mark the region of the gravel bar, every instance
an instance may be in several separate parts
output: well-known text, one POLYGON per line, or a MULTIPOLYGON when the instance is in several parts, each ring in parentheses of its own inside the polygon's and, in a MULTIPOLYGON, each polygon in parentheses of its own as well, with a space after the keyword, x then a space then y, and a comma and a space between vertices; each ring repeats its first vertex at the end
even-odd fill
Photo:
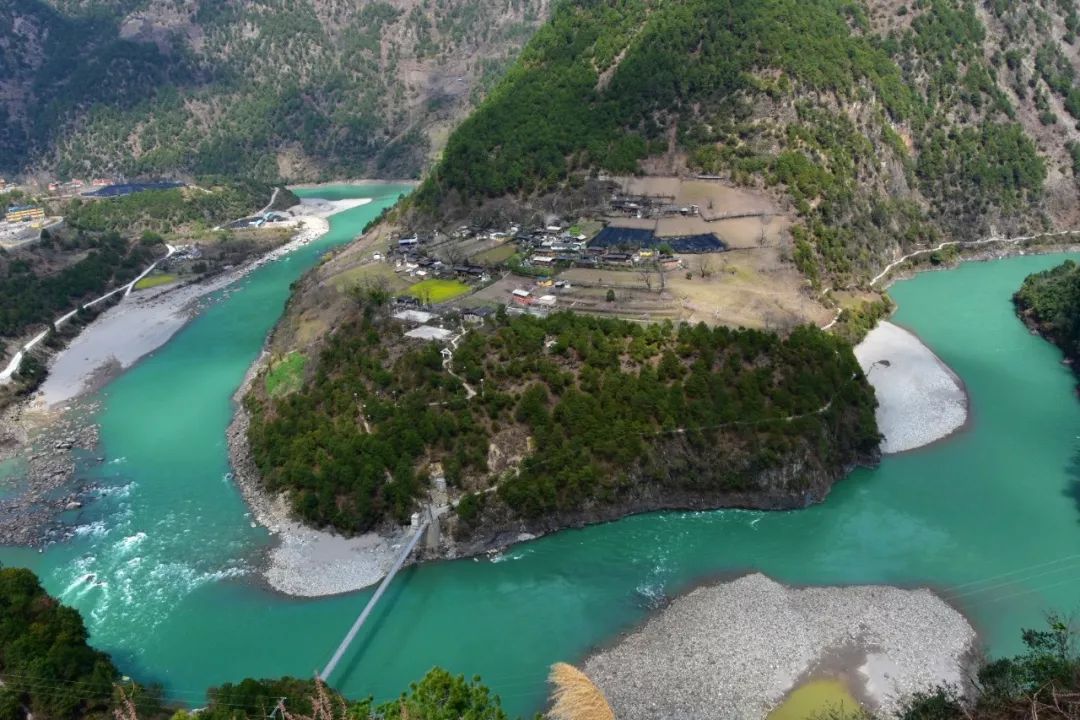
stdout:
POLYGON ((761 719, 796 685, 807 678, 850 675, 863 685, 852 690, 884 715, 895 711, 901 698, 946 682, 963 690, 967 665, 974 656, 976 634, 963 616, 929 590, 874 586, 789 588, 757 573, 734 581, 698 588, 678 598, 634 632, 586 659, 583 669, 606 694, 619 720, 672 720, 712 718, 761 719), (837 658, 844 658, 849 667, 839 667, 837 658))
POLYGON ((889 322, 880 322, 855 349, 855 355, 875 390, 879 405, 876 411, 877 424, 884 437, 880 450, 885 454, 897 453, 921 447, 948 436, 963 427, 968 418, 968 399, 960 378, 914 334, 889 322))

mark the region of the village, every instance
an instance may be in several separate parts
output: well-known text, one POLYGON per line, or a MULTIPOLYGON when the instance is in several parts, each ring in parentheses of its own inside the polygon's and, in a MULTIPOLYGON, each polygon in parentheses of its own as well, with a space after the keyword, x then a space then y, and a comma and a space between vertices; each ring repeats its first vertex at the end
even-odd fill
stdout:
POLYGON ((58 215, 48 215, 46 202, 81 197, 91 199, 120 197, 144 190, 182 187, 184 183, 169 180, 146 182, 129 182, 122 178, 96 178, 88 182, 78 179, 62 181, 47 179, 29 180, 20 184, 10 183, 4 178, 0 178, 0 195, 15 201, 3 204, 3 218, 0 222, 0 248, 7 250, 29 245, 39 239, 43 231, 59 230, 63 225, 64 219, 58 215))
MULTIPOLYGON (((830 311, 819 303, 790 262, 789 216, 765 194, 733 188, 712 179, 652 178, 622 178, 606 201, 602 212, 583 217, 549 217, 547 224, 528 227, 513 223, 485 228, 467 225, 421 233, 405 227, 385 238, 366 261, 386 266, 400 305, 414 311, 401 319, 423 326, 437 326, 439 315, 449 312, 474 322, 503 305, 510 312, 542 316, 558 310, 571 310, 640 322, 683 321, 751 327, 776 328, 829 321, 830 311), (435 315, 420 322, 415 311, 435 315)), ((419 329, 415 337, 442 340, 452 334, 419 329)))

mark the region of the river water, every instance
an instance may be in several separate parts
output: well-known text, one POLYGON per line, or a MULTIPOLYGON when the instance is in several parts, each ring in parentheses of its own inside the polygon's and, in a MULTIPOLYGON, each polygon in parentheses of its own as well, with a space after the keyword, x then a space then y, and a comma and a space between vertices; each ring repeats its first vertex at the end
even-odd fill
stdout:
MULTIPOLYGON (((644 619, 664 598, 702 580, 757 569, 785 582, 928 584, 946 592, 971 617, 994 653, 1017 650, 1020 627, 1038 625, 1046 609, 1073 610, 1080 594, 1080 406, 1073 391, 1074 379, 1053 346, 1029 334, 1012 313, 1009 297, 1028 273, 1062 262, 1062 255, 970 264, 896 284, 891 293, 900 305, 894 321, 915 330, 964 380, 972 397, 972 422, 961 434, 921 451, 888 458, 877 469, 856 471, 836 487, 826 503, 803 511, 778 513, 735 511, 651 514, 553 536, 513 548, 498 558, 439 563, 406 570, 395 581, 332 681, 350 696, 393 697, 433 665, 484 678, 514 713, 529 713, 543 702, 545 666, 556 660, 573 660, 644 619)), ((49 590, 84 613, 94 644, 113 654, 119 665, 139 680, 162 682, 171 697, 198 706, 208 686, 248 676, 310 675, 324 664, 371 593, 314 600, 287 599, 262 587, 252 569, 254 559, 270 538, 254 527, 228 474, 224 432, 232 414, 231 397, 288 297, 288 285, 332 246, 347 241, 405 189, 389 185, 308 190, 323 197, 373 196, 374 202, 332 217, 330 233, 320 241, 261 269, 213 299, 205 311, 166 345, 105 388, 99 418, 105 463, 82 471, 109 488, 107 496, 72 519, 80 535, 43 553, 0 547, 0 562, 36 569, 49 590)))

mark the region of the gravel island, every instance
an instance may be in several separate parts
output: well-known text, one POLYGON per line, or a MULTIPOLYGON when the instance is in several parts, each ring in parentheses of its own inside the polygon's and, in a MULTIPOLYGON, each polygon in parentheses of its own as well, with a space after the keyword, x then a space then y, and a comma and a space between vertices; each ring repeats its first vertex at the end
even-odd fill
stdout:
POLYGON ((947 682, 963 689, 966 665, 974 658, 976 634, 964 617, 928 589, 910 590, 887 586, 789 588, 757 573, 729 582, 700 587, 678 598, 634 632, 586 659, 583 669, 606 695, 619 720, 668 720, 715 717, 760 720, 803 680, 846 676, 856 697, 872 708, 888 714, 909 694, 947 682))

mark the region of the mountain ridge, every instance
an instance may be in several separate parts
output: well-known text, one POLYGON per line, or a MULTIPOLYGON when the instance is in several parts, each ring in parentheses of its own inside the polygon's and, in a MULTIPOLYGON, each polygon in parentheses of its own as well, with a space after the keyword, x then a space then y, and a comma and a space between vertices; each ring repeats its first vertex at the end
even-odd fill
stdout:
POLYGON ((359 4, 340 0, 250 0, 227 4, 201 0, 32 0, 0 7, 0 114, 7 131, 0 131, 0 170, 10 173, 42 171, 67 176, 228 174, 270 181, 304 181, 356 176, 415 177, 424 169, 454 123, 476 102, 547 13, 548 0, 393 0, 359 4))

